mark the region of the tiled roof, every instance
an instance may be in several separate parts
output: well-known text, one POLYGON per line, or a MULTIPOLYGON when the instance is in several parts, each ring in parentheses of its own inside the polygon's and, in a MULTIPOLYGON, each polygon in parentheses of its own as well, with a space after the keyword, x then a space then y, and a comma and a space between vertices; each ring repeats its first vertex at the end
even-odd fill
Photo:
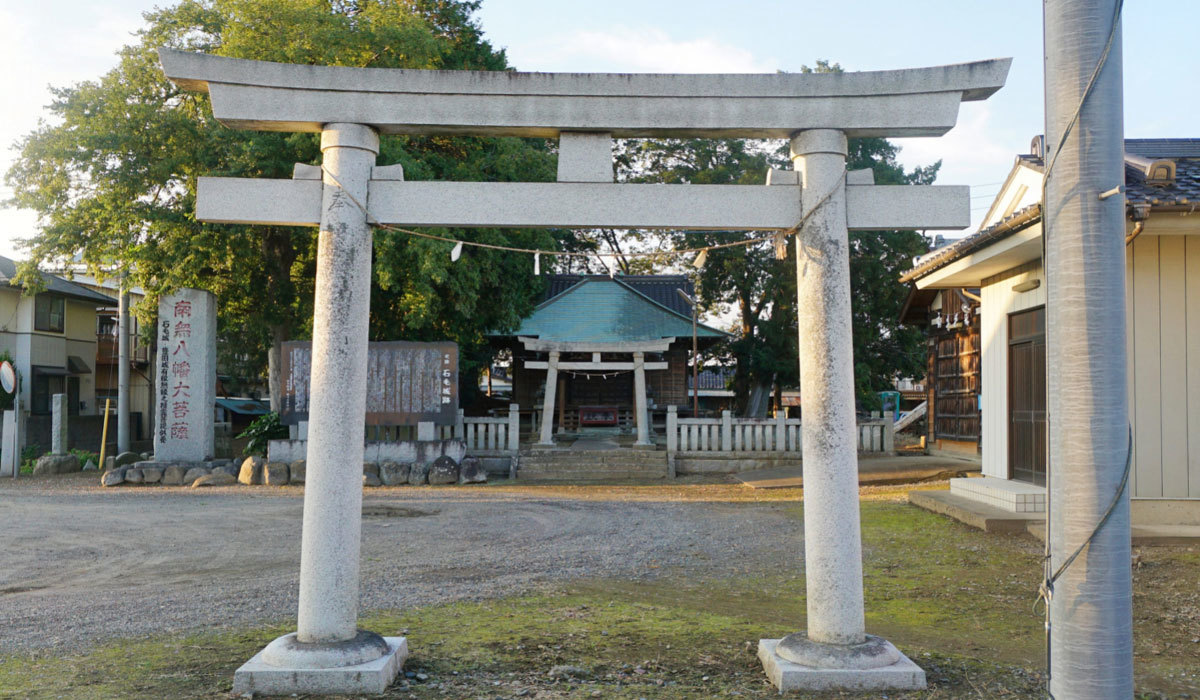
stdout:
POLYGON ((1200 139, 1195 139, 1173 138, 1175 139, 1125 139, 1125 148, 1127 152, 1150 158, 1166 158, 1170 159, 1183 158, 1195 158, 1200 159, 1200 139))
MULTIPOLYGON (((1168 207, 1196 207, 1200 212, 1200 139, 1126 139, 1125 152, 1157 160, 1173 160, 1176 168, 1174 180, 1169 184, 1147 184, 1144 171, 1127 161, 1125 171, 1125 202, 1132 216, 1135 208, 1148 206, 1152 209, 1168 207)), ((901 282, 910 282, 953 262, 968 254, 1015 233, 1041 220, 1040 205, 1035 204, 1018 211, 992 226, 965 237, 924 257, 916 266, 901 275, 901 282)), ((1017 157, 1021 163, 1039 170, 1044 168, 1043 159, 1035 154, 1022 154, 1017 157)))
MULTIPOLYGON (((1153 207, 1180 206, 1191 206, 1200 202, 1200 139, 1125 139, 1125 152, 1156 160, 1173 160, 1176 165, 1176 177, 1174 183, 1167 185, 1146 185, 1144 171, 1127 163, 1125 171, 1126 205, 1149 205, 1153 207)), ((1022 154, 1017 157, 1022 163, 1040 171, 1044 168, 1043 158, 1035 154, 1022 154)))
POLYGON ((1019 210, 992 226, 958 240, 923 258, 919 264, 901 275, 900 279, 902 283, 910 282, 953 262, 958 259, 1031 226, 1041 220, 1041 205, 1035 203, 1019 210))
MULTIPOLYGON (((616 279, 659 304, 690 318, 692 308, 675 290, 680 290, 694 298, 693 283, 684 275, 618 275, 616 279)), ((570 289, 585 279, 593 279, 606 280, 611 278, 605 275, 581 275, 560 274, 551 276, 544 300, 548 300, 570 289)))
MULTIPOLYGON (((42 273, 43 280, 45 284, 44 291, 53 293, 87 302, 93 302, 99 305, 116 306, 119 302, 115 299, 93 291, 83 286, 54 275, 42 273)), ((16 275, 16 262, 0 255, 0 285, 11 285, 16 275)))
MULTIPOLYGON (((692 331, 690 311, 685 315, 656 302, 625 283, 623 278, 615 280, 604 277, 585 277, 570 288, 540 304, 512 335, 537 337, 546 340, 573 342, 621 342, 655 340, 666 337, 690 338, 692 331)), ((701 324, 697 328, 698 338, 724 338, 728 334, 701 324)))
POLYGON ((1126 204, 1130 206, 1139 205, 1148 205, 1153 208, 1173 206, 1196 206, 1200 211, 1200 180, 1200 156, 1194 159, 1170 158, 1175 161, 1176 171, 1174 181, 1168 185, 1152 185, 1146 183, 1144 172, 1127 164, 1126 169, 1126 204))

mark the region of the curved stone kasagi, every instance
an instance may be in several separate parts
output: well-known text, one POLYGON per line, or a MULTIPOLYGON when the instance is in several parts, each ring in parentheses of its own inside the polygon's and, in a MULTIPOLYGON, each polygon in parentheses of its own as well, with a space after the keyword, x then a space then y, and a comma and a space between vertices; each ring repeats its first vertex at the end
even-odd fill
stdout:
POLYGON ((516 136, 554 138, 564 131, 608 132, 615 137, 787 138, 799 129, 836 128, 853 137, 938 136, 954 126, 960 101, 985 99, 1005 84, 1011 58, 915 69, 819 74, 642 74, 443 71, 315 66, 263 62, 163 49, 158 50, 165 75, 182 88, 211 93, 214 116, 230 128, 317 132, 328 122, 365 123, 384 133, 516 136))

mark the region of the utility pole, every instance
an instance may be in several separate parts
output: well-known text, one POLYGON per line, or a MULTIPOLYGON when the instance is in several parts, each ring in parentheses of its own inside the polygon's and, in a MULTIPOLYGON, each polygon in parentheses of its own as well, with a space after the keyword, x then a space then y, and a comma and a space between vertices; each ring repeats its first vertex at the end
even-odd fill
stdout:
POLYGON ((698 346, 697 323, 697 312, 695 299, 684 292, 680 289, 676 289, 677 293, 686 301, 688 302, 691 308, 692 332, 692 348, 693 402, 693 417, 699 417, 698 406, 698 393, 699 389, 698 380, 698 346))
POLYGON ((120 279, 118 315, 118 383, 117 412, 117 455, 130 450, 130 345, 129 296, 126 290, 126 277, 123 272, 120 279))
POLYGON ((1049 576, 1063 571, 1049 588, 1050 694, 1059 700, 1132 697, 1133 685, 1129 490, 1124 481, 1131 449, 1128 416, 1125 304, 1125 199, 1112 190, 1124 184, 1122 54, 1119 0, 1044 0, 1046 177, 1043 207, 1047 298, 1048 512, 1049 576))

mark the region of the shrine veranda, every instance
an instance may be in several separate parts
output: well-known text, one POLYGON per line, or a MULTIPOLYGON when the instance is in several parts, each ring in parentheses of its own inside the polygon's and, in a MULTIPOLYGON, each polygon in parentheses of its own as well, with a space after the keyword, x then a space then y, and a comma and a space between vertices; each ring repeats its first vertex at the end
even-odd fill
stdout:
MULTIPOLYGON (((919 69, 840 74, 656 75, 424 71, 288 65, 163 50, 159 52, 166 75, 182 88, 209 92, 215 118, 231 128, 321 133, 321 166, 298 164, 293 180, 199 178, 196 217, 208 222, 320 226, 308 434, 308 479, 305 495, 297 632, 274 641, 235 674, 234 691, 260 694, 382 692, 407 655, 407 641, 357 630, 359 557, 372 225, 794 230, 797 262, 801 390, 806 399, 803 439, 808 629, 778 640, 762 640, 758 652, 768 676, 782 690, 924 688, 924 672, 889 643, 864 632, 850 308, 848 230, 961 229, 970 225, 968 187, 873 185, 868 173, 846 173, 847 138, 940 136, 954 126, 961 101, 985 99, 1004 85, 1009 59, 919 69), (771 172, 767 186, 637 185, 612 183, 611 138, 789 138, 795 171, 771 172), (381 133, 558 138, 559 169, 556 183, 407 182, 400 166, 376 164, 381 133)), ((561 348, 546 346, 546 371, 553 377, 561 348)), ((630 348, 634 365, 644 369, 644 348, 630 348)))

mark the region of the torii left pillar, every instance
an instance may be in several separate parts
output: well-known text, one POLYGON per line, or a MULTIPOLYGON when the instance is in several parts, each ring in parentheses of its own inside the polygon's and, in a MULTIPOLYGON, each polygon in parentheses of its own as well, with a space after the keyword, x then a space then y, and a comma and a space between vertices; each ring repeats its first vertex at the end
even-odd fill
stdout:
POLYGON ((378 132, 361 124, 331 123, 322 129, 323 187, 315 298, 306 484, 303 517, 297 632, 276 639, 235 673, 234 692, 277 695, 307 693, 382 693, 395 677, 407 655, 406 640, 357 629, 365 403, 372 246, 372 233, 365 216, 368 188, 379 147, 378 132))

